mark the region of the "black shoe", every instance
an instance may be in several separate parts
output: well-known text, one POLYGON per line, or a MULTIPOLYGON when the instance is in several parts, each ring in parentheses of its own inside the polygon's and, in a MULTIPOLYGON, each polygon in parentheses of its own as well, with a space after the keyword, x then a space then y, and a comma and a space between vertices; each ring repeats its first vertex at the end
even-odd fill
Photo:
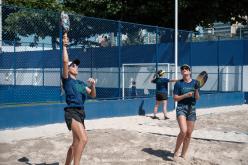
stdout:
POLYGON ((151 117, 153 119, 158 119, 159 121, 159 117, 155 116, 151 117))
POLYGON ((166 120, 170 118, 166 116, 165 117, 164 115, 164 120, 166 120))

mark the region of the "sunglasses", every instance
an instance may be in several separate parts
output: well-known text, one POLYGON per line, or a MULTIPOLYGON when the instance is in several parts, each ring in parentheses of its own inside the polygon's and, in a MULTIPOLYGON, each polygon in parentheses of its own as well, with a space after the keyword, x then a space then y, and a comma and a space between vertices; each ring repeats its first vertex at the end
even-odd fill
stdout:
POLYGON ((71 64, 70 66, 69 64, 69 67, 73 67, 74 68, 79 67, 75 64, 71 64))
POLYGON ((187 67, 183 67, 183 68, 180 69, 182 70, 191 70, 187 67))

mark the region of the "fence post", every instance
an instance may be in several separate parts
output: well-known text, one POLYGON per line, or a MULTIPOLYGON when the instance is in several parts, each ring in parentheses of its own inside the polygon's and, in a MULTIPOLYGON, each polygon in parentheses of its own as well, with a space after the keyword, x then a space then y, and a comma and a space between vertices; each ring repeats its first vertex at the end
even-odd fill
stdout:
MULTIPOLYGON (((119 94, 121 94, 120 90, 121 92, 121 66, 120 68, 121 62, 121 21, 118 21, 118 36, 117 34, 118 38, 117 37, 118 41, 118 96, 120 99, 121 95, 119 94)), ((123 79, 122 81, 124 81, 123 79)), ((124 88, 123 90, 125 90, 124 88)))
POLYGON ((91 70, 90 77, 93 78, 93 49, 91 43, 90 45, 90 50, 91 64, 91 70))
POLYGON ((14 54, 16 51, 16 40, 14 39, 13 45, 14 49, 14 54))
MULTIPOLYGON (((44 82, 45 80, 44 75, 45 77, 45 72, 44 63, 42 66, 42 85, 44 88, 44 82)), ((42 50, 44 53, 44 43, 42 43, 42 50)))
MULTIPOLYGON (((60 25, 60 21, 59 24, 59 35, 60 45, 59 43, 60 49, 59 54, 60 52, 59 56, 60 58, 59 62, 60 60, 60 75, 59 79, 61 79, 62 75, 62 64, 63 60, 62 62, 63 58, 63 41, 62 43, 63 39, 62 28, 60 25)), ((59 94, 60 98, 60 102, 64 101, 63 100, 62 97, 63 99, 62 94, 62 83, 60 83, 60 96, 59 94)))
POLYGON ((16 67, 17 69, 16 64, 17 66, 16 61, 17 63, 16 58, 16 54, 15 51, 16 53, 15 48, 16 43, 15 45, 15 39, 13 43, 14 49, 14 61, 13 59, 14 63, 14 66, 13 64, 14 68, 13 67, 14 71, 14 86, 16 86, 16 67))
POLYGON ((192 62, 192 32, 190 32, 190 39, 189 44, 190 42, 189 47, 190 50, 189 53, 190 51, 189 56, 189 66, 191 66, 191 73, 193 73, 193 68, 194 70, 192 62))
POLYGON ((158 35, 159 31, 158 30, 158 26, 156 26, 156 73, 158 70, 158 53, 159 55, 158 51, 159 53, 158 40, 158 35))
POLYGON ((219 38, 220 38, 218 35, 217 46, 217 63, 218 67, 217 65, 218 69, 218 75, 217 88, 217 92, 221 91, 220 90, 220 71, 219 73, 220 69, 219 66, 220 68, 219 57, 219 38))
POLYGON ((159 30, 157 25, 156 28, 156 73, 158 69, 158 61, 159 49, 158 40, 158 36, 159 30))
POLYGON ((242 43, 243 44, 242 46, 243 56, 242 54, 243 61, 242 59, 241 73, 241 91, 244 92, 243 89, 243 70, 245 58, 245 40, 243 40, 242 43))

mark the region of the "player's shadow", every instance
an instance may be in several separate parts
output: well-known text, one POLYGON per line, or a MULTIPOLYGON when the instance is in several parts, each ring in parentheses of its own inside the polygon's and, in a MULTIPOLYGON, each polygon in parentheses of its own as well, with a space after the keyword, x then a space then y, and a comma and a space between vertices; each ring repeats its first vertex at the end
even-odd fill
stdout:
POLYGON ((151 148, 143 148, 142 151, 155 156, 160 157, 164 160, 169 161, 173 161, 173 155, 175 155, 171 152, 166 150, 155 150, 151 148))
POLYGON ((58 162, 52 163, 46 164, 48 163, 39 163, 33 164, 29 163, 29 159, 26 157, 21 157, 23 158, 19 158, 18 161, 21 162, 22 162, 28 165, 59 165, 59 163, 58 162))

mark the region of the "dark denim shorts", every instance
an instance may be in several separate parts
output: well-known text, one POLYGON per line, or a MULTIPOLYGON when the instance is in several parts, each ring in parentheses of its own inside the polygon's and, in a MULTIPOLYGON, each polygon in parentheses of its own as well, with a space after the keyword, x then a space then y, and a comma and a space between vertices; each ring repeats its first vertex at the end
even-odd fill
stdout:
POLYGON ((185 116, 186 118, 186 120, 191 121, 195 121, 196 119, 196 110, 194 105, 190 105, 178 104, 176 109, 176 113, 177 117, 181 115, 185 116))
POLYGON ((68 107, 64 109, 64 113, 65 111, 64 115, 66 124, 69 130, 71 130, 71 128, 72 118, 76 120, 77 121, 82 123, 85 129, 84 121, 85 117, 85 113, 84 109, 76 108, 68 108, 68 107))

